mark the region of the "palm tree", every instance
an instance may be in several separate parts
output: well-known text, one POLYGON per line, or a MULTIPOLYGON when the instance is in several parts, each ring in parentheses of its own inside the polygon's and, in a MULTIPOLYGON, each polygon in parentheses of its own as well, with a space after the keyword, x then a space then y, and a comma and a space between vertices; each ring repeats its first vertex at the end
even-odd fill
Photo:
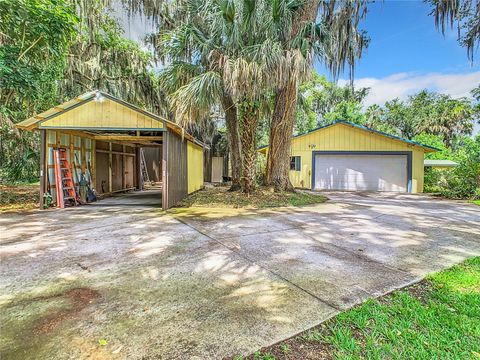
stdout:
POLYGON ((473 132, 474 118, 477 112, 475 108, 472 105, 471 101, 465 98, 457 99, 453 99, 448 95, 437 95, 430 117, 427 118, 425 126, 426 130, 432 134, 441 135, 443 138, 444 143, 447 148, 452 148, 454 140, 458 135, 469 135, 473 132))
POLYGON ((309 74, 315 54, 319 56, 335 76, 348 64, 352 72, 355 59, 359 57, 367 42, 363 33, 356 29, 366 7, 366 0, 353 2, 348 0, 325 2, 317 0, 294 1, 226 0, 213 1, 187 0, 174 2, 170 7, 163 2, 151 0, 124 0, 133 4, 158 20, 167 31, 160 31, 159 36, 154 37, 161 45, 158 49, 164 49, 164 43, 179 49, 170 52, 174 58, 183 58, 201 65, 205 74, 178 89, 171 97, 178 117, 188 121, 194 120, 192 116, 206 111, 210 106, 223 105, 225 111, 233 105, 242 109, 235 118, 238 122, 228 134, 233 138, 241 131, 242 143, 240 155, 243 166, 244 187, 249 191, 253 182, 252 160, 255 156, 253 134, 261 112, 264 95, 270 91, 275 92, 275 102, 270 131, 270 148, 267 166, 269 183, 274 183, 277 189, 291 188, 288 178, 289 140, 292 132, 299 82, 309 74), (206 85, 219 92, 207 93, 197 87, 206 85), (321 22, 315 22, 320 8, 321 22), (221 101, 225 98, 232 101, 221 101))
MULTIPOLYGON (((215 62, 210 57, 215 49, 224 47, 220 29, 225 27, 227 22, 231 17, 227 14, 230 10, 227 6, 217 14, 213 10, 213 2, 187 1, 180 1, 170 7, 158 2, 151 2, 145 1, 141 9, 161 23, 159 32, 151 37, 157 53, 161 59, 170 63, 160 72, 160 86, 169 96, 176 120, 184 126, 208 122, 212 109, 222 109, 227 129, 229 150, 232 167, 232 185, 231 190, 237 190, 241 187, 240 183, 241 173, 241 146, 236 105, 225 89, 221 69, 215 66, 215 62), (221 27, 212 28, 212 14, 224 15, 225 23, 220 23, 221 27), (161 12, 157 6, 161 6, 161 12)), ((143 1, 133 1, 133 9, 138 8, 143 1)), ((215 22, 219 22, 218 18, 214 18, 215 22)))
POLYGON ((282 47, 286 53, 294 53, 303 60, 292 62, 289 70, 285 75, 285 81, 277 87, 275 105, 270 130, 270 144, 267 161, 267 184, 272 186, 279 191, 289 190, 293 189, 289 179, 290 141, 294 125, 296 104, 298 96, 298 86, 307 75, 316 55, 329 69, 335 77, 348 65, 351 74, 354 70, 355 60, 361 56, 363 49, 369 44, 364 33, 358 30, 359 21, 365 14, 368 1, 358 1, 354 2, 347 0, 341 1, 321 2, 317 0, 306 0, 296 9, 292 21, 292 25, 286 29, 282 47))
POLYGON ((188 58, 200 71, 194 76, 164 76, 170 79, 188 78, 187 82, 178 88, 170 97, 177 119, 185 123, 194 121, 208 113, 213 106, 219 105, 223 107, 225 114, 230 143, 234 144, 233 138, 240 134, 243 187, 245 192, 252 192, 255 186, 256 132, 259 118, 265 108, 264 103, 269 90, 283 81, 286 72, 294 63, 299 61, 298 52, 294 51, 285 54, 281 46, 279 30, 283 30, 286 26, 281 21, 289 21, 289 15, 294 8, 286 7, 284 2, 240 0, 210 1, 190 0, 183 11, 183 23, 160 34, 160 46, 165 54, 174 54, 176 58, 188 58), (282 14, 281 18, 275 18, 275 14, 282 14))

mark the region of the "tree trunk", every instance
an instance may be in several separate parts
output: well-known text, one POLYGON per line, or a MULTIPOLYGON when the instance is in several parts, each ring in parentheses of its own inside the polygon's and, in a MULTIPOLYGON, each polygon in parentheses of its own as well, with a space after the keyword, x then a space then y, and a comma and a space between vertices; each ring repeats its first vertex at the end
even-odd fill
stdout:
POLYGON ((237 114, 237 109, 230 96, 224 94, 222 101, 223 108, 225 115, 225 120, 227 131, 229 149, 232 171, 232 185, 229 191, 236 191, 241 189, 241 169, 242 165, 241 148, 241 144, 237 114))
POLYGON ((292 78, 287 87, 277 90, 273 115, 270 130, 270 145, 267 155, 267 185, 273 186, 276 191, 293 191, 293 187, 289 179, 291 138, 293 131, 294 122, 297 99, 297 87, 292 78))
MULTIPOLYGON (((270 129, 270 146, 268 150, 267 161, 267 175, 266 179, 267 185, 273 186, 276 191, 292 191, 293 187, 289 179, 290 155, 290 149, 291 139, 293 132, 298 91, 298 80, 295 74, 290 73, 288 82, 286 86, 277 90, 275 104, 270 129)), ((297 36, 304 24, 315 20, 318 11, 320 0, 307 0, 303 5, 302 9, 297 12, 292 21, 292 28, 290 34, 289 40, 297 36)))
POLYGON ((255 190, 256 184, 255 178, 256 172, 256 158, 257 154, 256 143, 256 133, 258 121, 258 113, 257 105, 250 101, 246 101, 242 104, 241 123, 241 135, 243 162, 242 171, 243 179, 242 188, 243 192, 250 194, 255 190))

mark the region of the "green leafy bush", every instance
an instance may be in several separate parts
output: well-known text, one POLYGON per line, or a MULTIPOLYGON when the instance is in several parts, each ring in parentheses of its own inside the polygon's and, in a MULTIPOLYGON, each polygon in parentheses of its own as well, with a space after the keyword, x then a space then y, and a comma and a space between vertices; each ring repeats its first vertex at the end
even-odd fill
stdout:
POLYGON ((437 159, 447 159, 455 161, 459 164, 456 168, 447 170, 429 169, 425 169, 424 186, 425 192, 436 193, 440 193, 443 197, 458 199, 480 199, 480 134, 474 139, 467 137, 462 137, 456 143, 452 150, 441 145, 441 141, 438 136, 425 135, 419 140, 426 144, 439 148, 443 151, 430 154, 426 158, 437 159))
POLYGON ((450 198, 475 199, 480 198, 480 135, 477 135, 476 139, 466 138, 462 140, 463 143, 459 149, 455 154, 455 159, 460 165, 446 174, 444 181, 439 184, 441 188, 440 193, 444 196, 450 198))
POLYGON ((425 168, 424 179, 424 191, 428 193, 437 193, 441 192, 441 188, 440 184, 445 177, 445 171, 440 171, 436 169, 430 168, 425 168))

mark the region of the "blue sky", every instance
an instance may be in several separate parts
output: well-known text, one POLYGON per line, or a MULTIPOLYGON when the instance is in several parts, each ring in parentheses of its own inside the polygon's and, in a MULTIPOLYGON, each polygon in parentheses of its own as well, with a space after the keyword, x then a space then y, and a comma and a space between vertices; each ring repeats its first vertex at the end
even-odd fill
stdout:
MULTIPOLYGON (((405 1, 385 0, 370 5, 366 18, 360 26, 367 31, 371 41, 361 60, 356 64, 355 79, 355 87, 367 87, 371 89, 365 105, 380 104, 397 97, 403 99, 423 89, 427 89, 449 94, 455 97, 470 96, 470 90, 480 83, 480 51, 476 52, 473 66, 467 59, 466 50, 459 45, 456 38, 456 30, 451 30, 444 36, 436 29, 433 16, 429 16, 430 7, 422 1, 404 0, 405 1)), ((152 25, 140 17, 135 16, 129 20, 120 15, 127 36, 139 41, 152 25)), ((327 74, 320 64, 316 64, 317 71, 322 74, 327 74)), ((349 74, 344 74, 338 82, 345 83, 349 74)))
MULTIPOLYGON (((421 1, 407 0, 386 0, 371 4, 365 20, 363 20, 361 27, 366 30, 371 39, 370 45, 356 66, 355 77, 357 86, 371 87, 371 95, 367 100, 368 105, 375 102, 380 104, 395 97, 404 98, 424 88, 448 93, 456 97, 469 95, 469 90, 480 82, 480 51, 476 53, 477 62, 473 65, 467 60, 466 51, 457 43, 455 30, 451 30, 444 36, 436 29, 433 16, 429 16, 430 6, 421 1)), ((138 15, 129 19, 122 15, 121 10, 116 12, 128 37, 140 42, 147 32, 152 30, 152 24, 138 15)), ((316 69, 323 74, 327 74, 320 64, 316 64, 316 69)))
MULTIPOLYGON (((449 94, 455 97, 468 96, 471 89, 480 83, 480 68, 477 61, 472 65, 467 59, 466 50, 459 45, 456 38, 456 30, 451 30, 444 36, 436 29, 433 17, 428 15, 430 11, 430 7, 422 1, 397 1, 388 0, 370 5, 368 14, 361 27, 367 31, 371 41, 369 46, 362 58, 356 65, 355 78, 356 87, 371 87, 370 95, 366 100, 366 106, 374 103, 381 104, 396 97, 403 99, 425 88, 449 94)), ((326 73, 321 64, 316 64, 316 69, 321 73, 326 73)), ((339 82, 344 82, 348 74, 345 74, 339 82)), ((476 51, 476 59, 480 59, 480 52, 476 51)))
POLYGON ((370 5, 366 19, 362 22, 362 26, 368 33, 371 39, 370 45, 362 59, 357 63, 356 77, 385 77, 394 73, 412 72, 423 73, 438 72, 442 73, 459 72, 471 72, 479 69, 478 65, 472 67, 467 58, 465 50, 460 47, 456 39, 456 30, 448 31, 445 37, 436 29, 433 17, 428 15, 431 7, 421 1, 395 1, 387 0, 383 2, 378 2, 370 5))

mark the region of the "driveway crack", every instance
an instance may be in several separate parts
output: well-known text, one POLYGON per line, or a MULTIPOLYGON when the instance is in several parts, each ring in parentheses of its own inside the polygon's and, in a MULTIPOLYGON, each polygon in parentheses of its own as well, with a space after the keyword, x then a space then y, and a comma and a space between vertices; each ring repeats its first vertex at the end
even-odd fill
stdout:
POLYGON ((234 247, 229 246, 221 241, 217 239, 179 218, 176 218, 178 221, 210 239, 215 242, 226 248, 250 263, 258 266, 291 286, 312 297, 318 301, 338 311, 342 311, 342 309, 336 305, 332 303, 321 298, 315 294, 291 281, 283 276, 258 263, 254 260, 244 254, 234 247))

